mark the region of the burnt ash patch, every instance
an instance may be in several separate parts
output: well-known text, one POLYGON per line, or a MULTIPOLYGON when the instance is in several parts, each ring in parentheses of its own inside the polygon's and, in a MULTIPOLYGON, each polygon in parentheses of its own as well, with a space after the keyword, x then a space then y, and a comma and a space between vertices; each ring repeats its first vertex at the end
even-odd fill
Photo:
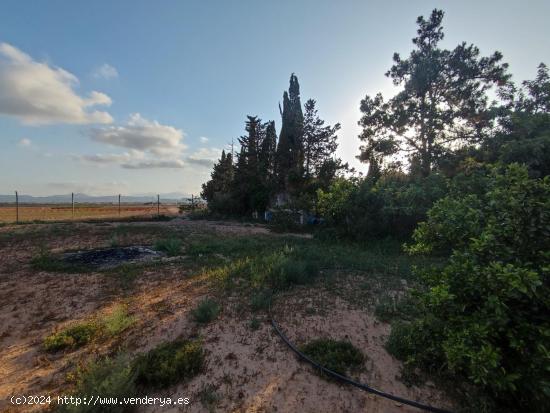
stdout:
POLYGON ((126 247, 115 247, 66 253, 60 259, 65 263, 72 265, 83 266, 96 269, 107 269, 116 267, 123 264, 150 261, 162 258, 166 256, 164 252, 157 251, 145 246, 130 246, 126 247))

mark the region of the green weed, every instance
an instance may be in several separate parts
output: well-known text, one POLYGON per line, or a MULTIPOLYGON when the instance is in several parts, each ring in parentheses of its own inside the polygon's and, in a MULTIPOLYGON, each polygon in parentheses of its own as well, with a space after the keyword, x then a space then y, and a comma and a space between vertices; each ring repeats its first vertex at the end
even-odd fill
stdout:
MULTIPOLYGON (((89 364, 77 379, 77 387, 74 393, 75 397, 88 398, 91 396, 98 396, 104 398, 121 398, 135 397, 137 393, 135 381, 136 374, 130 359, 124 355, 120 355, 114 358, 108 358, 93 362, 89 364)), ((126 412, 133 411, 135 406, 128 405, 102 404, 103 405, 86 404, 76 404, 57 405, 57 411, 61 413, 105 413, 126 412)))
POLYGON ((101 320, 105 333, 110 336, 115 336, 129 328, 133 324, 135 323, 136 319, 135 317, 128 315, 127 307, 123 305, 118 305, 113 309, 111 313, 107 315, 101 320))
POLYGON ((165 238, 156 241, 154 245, 155 250, 165 252, 169 256, 177 256, 181 254, 182 248, 182 243, 181 239, 175 238, 165 238))
POLYGON ((138 357, 135 362, 136 380, 138 384, 145 386, 156 388, 162 388, 176 383, 183 380, 187 380, 195 376, 202 370, 204 361, 204 353, 200 342, 196 341, 173 341, 175 342, 166 343, 159 346, 145 354, 138 357))
POLYGON ((100 327, 96 322, 84 322, 82 323, 76 324, 46 337, 43 343, 44 349, 49 352, 54 352, 66 349, 75 349, 84 345, 94 339, 99 331, 100 327))
POLYGON ((193 311, 192 309, 192 315, 195 321, 199 323, 204 324, 208 323, 214 320, 218 315, 220 311, 220 307, 218 303, 211 299, 207 298, 202 301, 199 304, 193 311))
POLYGON ((317 339, 301 347, 301 351, 309 357, 321 365, 333 371, 342 375, 346 375, 350 372, 358 369, 363 365, 365 358, 361 352, 350 343, 346 341, 337 341, 329 339, 317 339))

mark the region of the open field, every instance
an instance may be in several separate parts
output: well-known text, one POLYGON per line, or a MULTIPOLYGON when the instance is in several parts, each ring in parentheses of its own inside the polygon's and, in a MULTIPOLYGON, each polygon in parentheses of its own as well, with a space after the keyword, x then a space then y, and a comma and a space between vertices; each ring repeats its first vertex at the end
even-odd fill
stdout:
MULTIPOLYGON (((118 205, 104 204, 75 204, 74 213, 74 217, 71 205, 63 205, 57 204, 53 205, 19 205, 19 222, 46 221, 59 221, 95 219, 141 217, 145 218, 157 216, 157 204, 140 205, 134 204, 122 204, 119 212, 118 205)), ((5 205, 0 205, 0 223, 12 223, 16 221, 16 209, 15 205, 5 205)), ((162 215, 175 216, 178 212, 178 207, 174 205, 164 205, 160 204, 160 212, 162 215)))
POLYGON ((140 390, 149 396, 189 397, 191 403, 186 407, 138 406, 137 412, 214 412, 413 412, 417 410, 326 379, 298 360, 273 331, 267 314, 266 287, 276 281, 278 288, 273 304, 273 314, 290 339, 300 345, 321 337, 349 342, 363 353, 365 359, 352 377, 388 392, 442 407, 450 407, 450 399, 430 381, 407 386, 401 378, 401 364, 383 348, 391 327, 375 316, 375 308, 413 284, 409 259, 405 259, 393 245, 380 244, 371 248, 324 243, 310 237, 270 233, 268 229, 259 225, 177 219, 164 222, 31 224, 0 227, 0 411, 10 412, 46 410, 46 406, 13 407, 8 402, 11 395, 65 395, 80 391, 91 371, 89 362, 107 357, 135 359, 160 345, 177 340, 196 340, 202 347, 204 362, 199 373, 159 389, 145 386, 140 390), (64 251, 130 245, 153 245, 168 252, 168 257, 151 263, 131 264, 108 270, 54 266, 56 258, 64 251), (278 281, 265 272, 279 259, 287 266, 297 258, 318 262, 320 270, 310 279, 278 281), (106 326, 79 345, 56 350, 53 338, 67 331, 68 326, 106 326), (216 310, 204 320, 197 315, 197 307, 206 297, 216 305, 216 310))

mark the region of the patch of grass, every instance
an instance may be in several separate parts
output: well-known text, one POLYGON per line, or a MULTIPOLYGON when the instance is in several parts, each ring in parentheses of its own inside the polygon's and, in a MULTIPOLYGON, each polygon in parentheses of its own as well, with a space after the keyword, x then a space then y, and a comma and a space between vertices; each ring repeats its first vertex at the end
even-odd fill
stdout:
POLYGON ((199 304, 193 311, 192 309, 192 315, 195 321, 199 323, 204 324, 208 323, 214 320, 218 315, 220 311, 220 307, 218 303, 211 299, 207 298, 202 301, 199 304))
POLYGON ((102 324, 105 334, 111 336, 115 336, 128 329, 131 325, 135 323, 136 319, 135 317, 128 315, 127 307, 124 305, 117 305, 111 312, 102 318, 102 324))
POLYGON ((313 260, 307 260, 291 257, 283 260, 271 269, 269 276, 270 282, 275 289, 286 289, 293 285, 301 285, 310 283, 319 275, 319 268, 317 262, 313 260))
POLYGON ((413 266, 424 266, 436 263, 432 258, 408 256, 402 252, 401 243, 393 240, 382 240, 377 242, 363 243, 340 242, 336 244, 332 241, 315 239, 305 239, 291 236, 279 237, 260 235, 252 235, 244 237, 223 237, 212 235, 202 235, 191 240, 186 252, 196 260, 206 262, 210 271, 216 278, 225 280, 225 286, 233 286, 236 278, 247 280, 252 287, 268 287, 270 282, 280 288, 287 288, 295 284, 303 284, 314 280, 321 269, 328 276, 335 271, 356 271, 368 273, 369 277, 376 277, 381 281, 388 281, 401 288, 401 280, 415 279, 411 271, 413 266), (215 258, 222 255, 228 263, 215 258))
POLYGON ((155 250, 164 252, 171 257, 180 255, 182 250, 182 243, 181 239, 175 238, 166 238, 155 241, 154 248, 155 250))
MULTIPOLYGON (((120 355, 115 358, 108 358, 93 362, 87 366, 82 374, 77 379, 77 387, 74 393, 74 396, 88 399, 92 396, 98 396, 104 398, 108 398, 112 397, 121 399, 125 397, 135 397, 137 393, 135 381, 136 373, 129 358, 124 355, 120 355)), ((129 412, 134 410, 135 406, 130 405, 108 404, 102 405, 86 404, 74 405, 76 404, 57 405, 57 411, 61 413, 94 413, 129 412)))
POLYGON ((135 323, 136 318, 128 315, 127 309, 125 305, 117 305, 110 313, 100 318, 89 321, 77 323, 57 332, 51 334, 44 339, 43 346, 46 351, 51 352, 55 352, 68 349, 72 350, 81 347, 98 338, 104 338, 116 336, 128 328, 135 323))
POLYGON ((41 249, 38 254, 34 256, 31 260, 31 266, 34 270, 52 272, 59 272, 72 273, 85 272, 90 270, 84 266, 72 264, 65 262, 58 258, 52 255, 49 251, 45 249, 41 249))
POLYGON ((240 258, 251 257, 283 248, 287 244, 303 243, 303 240, 293 237, 275 237, 267 235, 225 236, 217 234, 203 234, 192 238, 187 249, 188 254, 194 256, 219 254, 231 258, 240 258))
POLYGON ((156 388, 162 388, 193 377, 202 370, 204 361, 204 354, 200 341, 173 341, 175 342, 166 343, 159 346, 145 354, 138 357, 135 362, 136 382, 141 385, 156 388))
POLYGON ((300 350, 309 357, 321 365, 342 375, 346 375, 350 372, 357 370, 363 365, 365 358, 361 352, 350 343, 346 341, 339 341, 328 339, 317 339, 301 347, 300 350))
POLYGON ((44 349, 49 352, 54 352, 67 349, 75 349, 86 344, 95 338, 100 330, 100 326, 95 322, 85 322, 76 324, 46 337, 43 343, 44 349))

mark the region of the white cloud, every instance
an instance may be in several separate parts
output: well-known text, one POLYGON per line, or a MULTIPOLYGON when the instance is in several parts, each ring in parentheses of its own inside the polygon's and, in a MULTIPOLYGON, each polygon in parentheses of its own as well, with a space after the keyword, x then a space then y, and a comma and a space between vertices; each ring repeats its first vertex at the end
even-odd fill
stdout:
POLYGON ((199 138, 200 142, 203 143, 203 144, 208 142, 209 140, 209 138, 203 136, 199 138))
POLYGON ((175 128, 171 126, 163 125, 156 121, 151 121, 144 118, 138 113, 131 115, 126 125, 122 126, 115 126, 104 128, 95 128, 90 131, 91 137, 94 141, 108 144, 113 146, 150 152, 159 155, 177 155, 181 153, 185 147, 182 142, 184 134, 182 130, 175 128))
POLYGON ((186 158, 187 162, 193 164, 205 167, 211 167, 218 160, 221 155, 222 150, 217 148, 209 148, 203 147, 198 150, 186 158))
POLYGON ((126 169, 150 169, 165 168, 178 169, 183 168, 185 164, 182 160, 178 159, 170 160, 159 160, 151 159, 153 160, 148 160, 126 164, 122 164, 122 167, 126 169))
POLYGON ((0 114, 16 117, 23 122, 30 125, 61 123, 78 124, 101 123, 109 123, 113 120, 109 113, 103 111, 93 110, 94 106, 102 105, 109 106, 112 100, 105 94, 92 91, 87 98, 79 96, 74 90, 78 83, 78 79, 72 74, 58 67, 52 67, 45 63, 41 63, 34 60, 28 55, 16 48, 6 43, 0 43, 0 114))
POLYGON ((29 148, 33 146, 32 142, 30 139, 26 138, 19 139, 18 146, 25 148, 29 148))
POLYGON ((102 164, 121 164, 130 162, 134 160, 143 158, 143 154, 138 151, 132 151, 119 154, 103 154, 81 155, 73 155, 72 157, 75 159, 84 161, 89 163, 102 164))
POLYGON ((93 76, 93 77, 98 78, 106 79, 107 80, 115 78, 117 78, 119 74, 116 68, 106 63, 105 63, 99 67, 94 71, 93 76))
POLYGON ((137 113, 131 115, 125 125, 91 129, 89 133, 92 140, 112 146, 127 149, 126 153, 101 154, 77 156, 79 160, 100 164, 118 164, 127 169, 177 168, 182 168, 184 164, 182 157, 185 146, 183 142, 184 135, 183 131, 172 126, 160 124, 159 122, 148 120, 137 113))

